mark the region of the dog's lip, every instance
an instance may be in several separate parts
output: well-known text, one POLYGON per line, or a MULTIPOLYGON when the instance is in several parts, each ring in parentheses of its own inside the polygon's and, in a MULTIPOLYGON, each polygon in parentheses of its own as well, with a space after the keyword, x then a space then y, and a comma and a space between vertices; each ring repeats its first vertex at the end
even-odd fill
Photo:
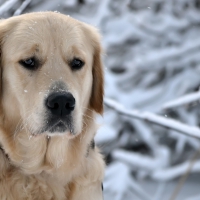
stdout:
POLYGON ((61 127, 61 126, 67 130, 68 128, 68 127, 63 120, 60 120, 56 122, 46 130, 50 130, 48 131, 52 132, 51 129, 54 129, 56 127, 61 127))
POLYGON ((52 134, 56 133, 60 133, 65 134, 67 132, 68 132, 73 135, 74 135, 74 132, 73 127, 71 123, 67 123, 67 122, 61 119, 59 119, 59 120, 55 122, 49 126, 45 128, 44 129, 42 132, 48 132, 52 134))
POLYGON ((66 128, 67 126, 63 120, 58 120, 52 127, 56 126, 60 124, 60 125, 64 125, 66 128))

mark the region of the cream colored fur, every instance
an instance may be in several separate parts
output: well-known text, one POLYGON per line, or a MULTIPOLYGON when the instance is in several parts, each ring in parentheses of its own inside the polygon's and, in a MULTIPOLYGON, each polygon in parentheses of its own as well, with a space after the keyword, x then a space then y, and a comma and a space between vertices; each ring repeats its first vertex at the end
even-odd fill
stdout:
POLYGON ((103 68, 101 60, 101 49, 99 41, 99 36, 95 28, 66 16, 58 13, 48 12, 43 12, 39 13, 32 13, 10 18, 0 22, 1 76, 1 89, 0 94, 1 98, 0 115, 0 144, 3 150, 0 150, 0 200, 102 200, 103 198, 101 187, 104 173, 104 162, 99 152, 97 147, 91 149, 90 145, 96 133, 95 117, 97 113, 101 114, 103 109, 103 68), (48 94, 49 87, 57 81, 61 81, 76 99, 76 105, 73 116, 74 120, 74 136, 69 132, 54 135, 47 133, 38 134, 45 120, 45 116, 44 99, 48 94), (41 61, 41 67, 33 73, 19 65, 19 60, 27 58, 35 54, 41 61), (82 58, 85 62, 85 66, 77 72, 73 72, 68 65, 68 60, 75 56, 82 58))

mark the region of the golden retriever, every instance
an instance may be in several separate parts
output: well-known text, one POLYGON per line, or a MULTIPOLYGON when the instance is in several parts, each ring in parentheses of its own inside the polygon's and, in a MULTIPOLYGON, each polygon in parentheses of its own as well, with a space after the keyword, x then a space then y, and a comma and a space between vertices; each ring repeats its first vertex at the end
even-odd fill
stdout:
POLYGON ((0 200, 103 200, 101 185, 104 173, 104 162, 102 157, 94 143, 94 138, 96 130, 96 126, 94 121, 96 114, 102 114, 103 108, 103 68, 101 58, 101 52, 100 37, 95 28, 91 26, 59 13, 51 12, 40 12, 21 15, 0 21, 0 67, 1 71, 0 100, 0 200))

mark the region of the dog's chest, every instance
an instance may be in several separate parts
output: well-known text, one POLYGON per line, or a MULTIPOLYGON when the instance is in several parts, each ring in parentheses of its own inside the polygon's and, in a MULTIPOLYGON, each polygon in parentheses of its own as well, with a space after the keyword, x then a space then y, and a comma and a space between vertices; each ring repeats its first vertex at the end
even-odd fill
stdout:
POLYGON ((51 200, 53 199, 66 200, 67 192, 67 186, 66 186, 62 184, 57 180, 53 177, 50 177, 46 178, 45 176, 39 175, 41 176, 33 175, 26 176, 17 171, 11 170, 0 182, 0 199, 13 200, 31 200, 35 199, 42 200, 51 200))

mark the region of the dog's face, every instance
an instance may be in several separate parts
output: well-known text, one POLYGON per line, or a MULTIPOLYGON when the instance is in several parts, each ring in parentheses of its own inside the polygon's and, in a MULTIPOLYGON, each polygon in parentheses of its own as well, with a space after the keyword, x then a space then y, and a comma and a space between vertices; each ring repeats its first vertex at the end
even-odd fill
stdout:
POLYGON ((84 124, 84 117, 87 117, 87 112, 93 110, 99 113, 102 113, 103 89, 103 83, 101 57, 101 50, 99 42, 99 37, 95 29, 90 26, 58 13, 44 12, 46 13, 29 14, 11 18, 0 22, 1 60, 1 91, 2 111, 4 115, 5 125, 9 125, 11 130, 24 129, 29 133, 34 135, 45 134, 51 135, 64 134, 73 137, 79 134, 83 128, 84 124))

